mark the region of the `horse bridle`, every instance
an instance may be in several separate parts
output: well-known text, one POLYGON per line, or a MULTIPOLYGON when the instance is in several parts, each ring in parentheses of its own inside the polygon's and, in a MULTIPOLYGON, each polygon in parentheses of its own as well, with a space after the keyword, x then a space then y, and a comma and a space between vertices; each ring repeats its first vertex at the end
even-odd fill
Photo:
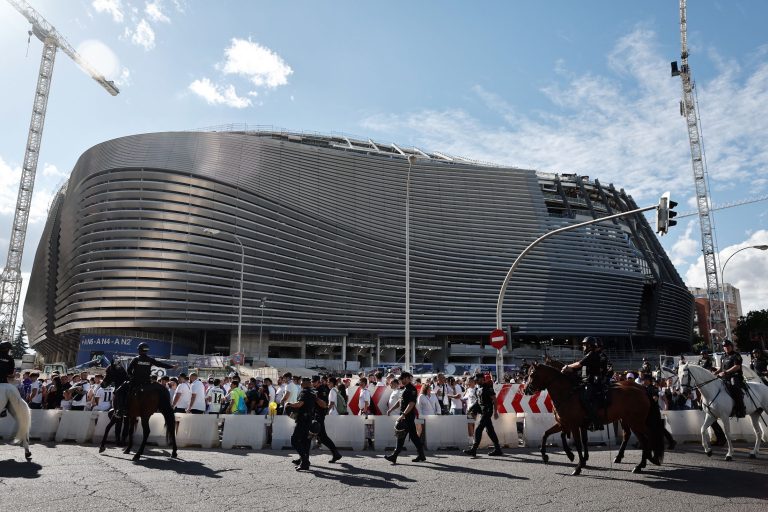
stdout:
POLYGON ((693 386, 689 385, 692 379, 694 383, 693 387, 700 392, 700 388, 706 385, 719 379, 717 376, 703 383, 699 384, 696 379, 690 372, 688 367, 683 369, 684 378, 686 375, 688 378, 688 384, 684 384, 683 379, 680 379, 680 384, 682 388, 689 388, 693 386))

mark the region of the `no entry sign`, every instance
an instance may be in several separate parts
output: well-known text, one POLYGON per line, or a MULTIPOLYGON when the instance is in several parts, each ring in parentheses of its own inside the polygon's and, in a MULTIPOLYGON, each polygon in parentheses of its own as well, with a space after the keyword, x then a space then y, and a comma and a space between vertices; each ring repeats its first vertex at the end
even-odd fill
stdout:
POLYGON ((500 350, 506 346, 507 342, 507 337, 505 332, 501 329, 496 329, 491 332, 490 337, 490 345, 499 350, 500 350))

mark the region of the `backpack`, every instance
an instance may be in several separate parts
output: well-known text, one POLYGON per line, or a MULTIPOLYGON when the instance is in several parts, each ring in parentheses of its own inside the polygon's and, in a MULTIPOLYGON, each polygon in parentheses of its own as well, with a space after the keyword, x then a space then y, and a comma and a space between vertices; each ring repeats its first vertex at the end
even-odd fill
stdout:
POLYGON ((338 392, 336 402, 336 409, 339 415, 348 415, 348 409, 347 402, 344 396, 338 392))

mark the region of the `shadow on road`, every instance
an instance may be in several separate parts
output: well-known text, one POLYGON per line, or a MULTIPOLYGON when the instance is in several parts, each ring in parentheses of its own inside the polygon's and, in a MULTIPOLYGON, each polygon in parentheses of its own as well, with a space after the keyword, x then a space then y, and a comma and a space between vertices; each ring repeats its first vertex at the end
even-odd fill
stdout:
POLYGON ((17 478, 39 478, 42 467, 41 465, 33 462, 19 462, 14 459, 7 459, 9 460, 0 461, 0 479, 17 478))
POLYGON ((413 483, 416 481, 404 476, 394 471, 390 472, 378 471, 368 469, 362 470, 346 463, 343 463, 334 468, 323 467, 323 470, 314 468, 311 471, 313 475, 320 478, 333 480, 343 484, 355 487, 362 487, 386 489, 408 489, 400 483, 413 483))
POLYGON ((626 478, 617 478, 609 476, 591 474, 586 470, 579 478, 589 478, 603 480, 633 482, 651 487, 657 490, 682 491, 694 494, 717 497, 728 499, 735 498, 745 498, 768 499, 768 488, 765 484, 765 473, 733 469, 720 466, 716 468, 674 464, 659 467, 648 468, 640 475, 629 474, 626 478))
POLYGON ((221 473, 233 471, 240 471, 240 469, 233 469, 213 470, 201 463, 193 460, 146 458, 142 457, 140 461, 134 463, 141 467, 163 471, 172 471, 180 475, 199 476, 217 479, 222 478, 221 473))

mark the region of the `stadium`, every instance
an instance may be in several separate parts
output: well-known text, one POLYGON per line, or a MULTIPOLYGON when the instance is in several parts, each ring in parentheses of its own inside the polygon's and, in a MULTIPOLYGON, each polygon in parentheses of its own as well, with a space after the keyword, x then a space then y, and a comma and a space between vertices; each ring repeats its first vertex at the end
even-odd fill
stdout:
MULTIPOLYGON (((223 131, 149 133, 123 137, 93 146, 79 158, 66 185, 55 196, 35 257, 23 314, 32 347, 49 360, 82 361, 101 351, 130 351, 140 341, 150 341, 157 356, 242 352, 246 359, 324 361, 326 367, 399 363, 404 359, 406 184, 410 172, 410 329, 417 363, 491 363, 495 351, 483 345, 495 323, 496 299, 505 274, 517 255, 540 234, 565 225, 636 208, 634 200, 621 189, 581 175, 558 175, 482 163, 438 153, 340 136, 232 129, 223 131)), ((503 319, 514 341, 576 340, 585 335, 601 336, 611 347, 687 347, 692 333, 693 299, 642 214, 557 235, 535 249, 516 272, 506 295, 503 319)))

